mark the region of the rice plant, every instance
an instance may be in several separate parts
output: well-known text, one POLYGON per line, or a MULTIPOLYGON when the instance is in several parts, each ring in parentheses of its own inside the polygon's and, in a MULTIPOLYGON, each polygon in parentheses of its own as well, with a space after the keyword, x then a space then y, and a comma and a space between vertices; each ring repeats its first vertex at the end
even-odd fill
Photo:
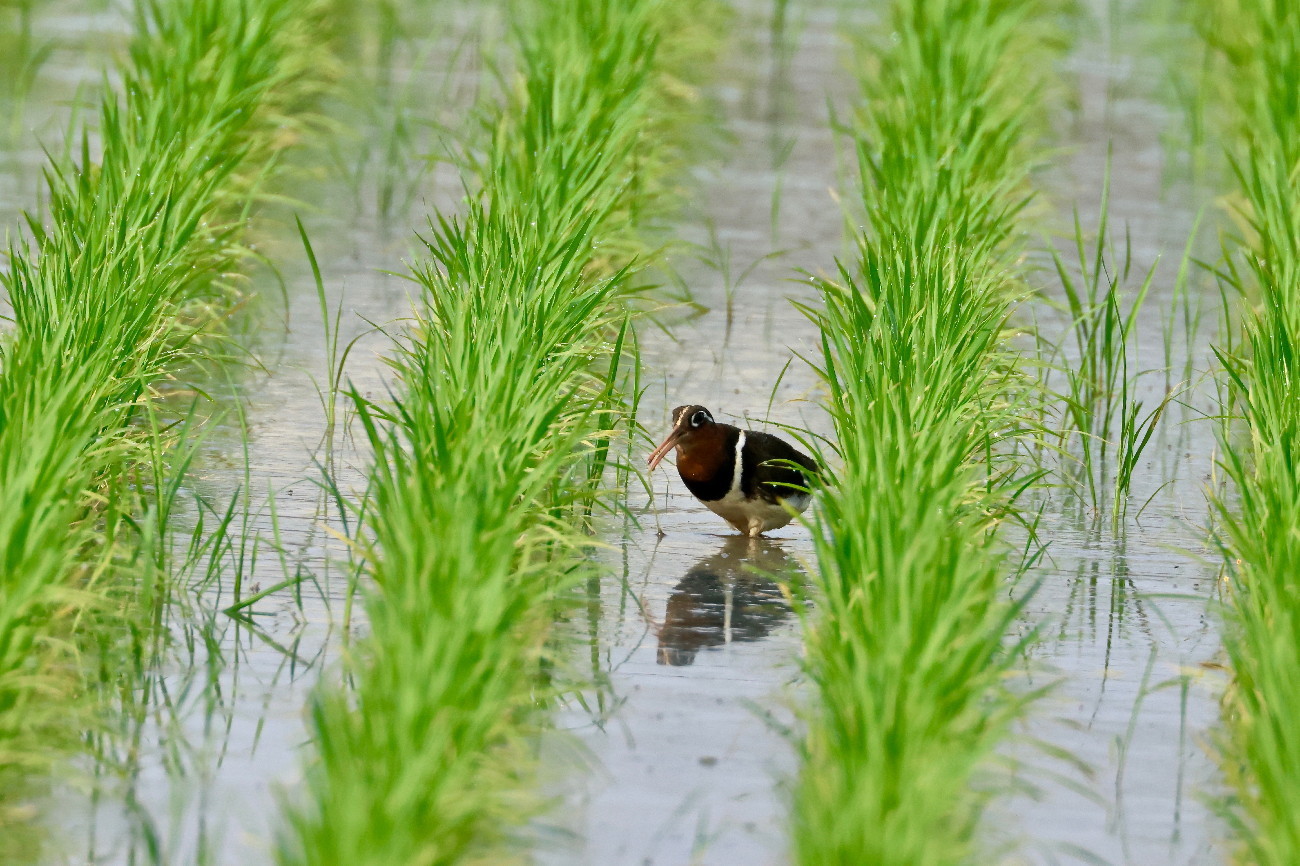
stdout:
POLYGON ((352 397, 375 459, 365 547, 374 588, 365 596, 370 635, 356 644, 346 668, 351 687, 324 687, 311 704, 311 727, 316 753, 303 797, 289 799, 289 828, 280 839, 279 862, 316 864, 508 862, 519 855, 517 829, 543 805, 531 789, 531 739, 548 699, 543 657, 556 594, 590 573, 583 524, 597 499, 612 430, 626 410, 615 384, 628 331, 623 300, 631 289, 632 228, 663 209, 670 168, 681 148, 680 114, 670 107, 685 94, 675 79, 701 62, 691 35, 711 6, 646 0, 577 0, 557 6, 521 4, 515 9, 514 57, 500 103, 485 109, 486 150, 468 157, 475 189, 462 215, 436 215, 423 239, 426 258, 411 267, 422 293, 415 324, 399 341, 391 362, 397 379, 388 402, 352 397))
POLYGON ((199 350, 203 332, 228 305, 234 289, 226 277, 240 253, 238 240, 250 197, 298 126, 291 118, 326 70, 313 36, 316 6, 305 0, 207 0, 184 4, 142 0, 135 10, 136 33, 121 72, 121 91, 104 90, 96 131, 81 131, 74 156, 47 167, 47 212, 27 217, 31 240, 11 242, 5 284, 13 310, 13 324, 0 343, 0 776, 41 766, 75 731, 80 662, 75 656, 95 613, 121 587, 120 566, 143 567, 134 554, 150 533, 129 510, 147 490, 131 466, 150 462, 150 434, 136 422, 146 415, 155 384, 176 361, 199 350))
MULTIPOLYGON (((1065 388, 1059 395, 1063 409, 1059 433, 1062 447, 1073 445, 1078 469, 1072 485, 1085 494, 1094 514, 1108 508, 1115 531, 1127 514, 1134 471, 1167 408, 1178 392, 1173 384, 1167 385, 1165 396, 1150 410, 1137 397, 1142 376, 1155 371, 1132 370, 1129 362, 1136 349, 1137 324, 1155 274, 1154 264, 1126 296, 1125 287, 1133 280, 1131 239, 1126 230, 1122 247, 1109 237, 1110 170, 1106 171, 1094 244, 1090 251, 1077 210, 1073 226, 1075 261, 1069 265, 1058 250, 1051 250, 1056 275, 1064 292, 1070 324, 1066 340, 1073 338, 1073 353, 1078 359, 1056 359, 1056 353, 1071 354, 1064 346, 1057 347, 1049 361, 1058 363, 1065 376, 1065 388), (1102 495, 1109 486, 1111 494, 1109 502, 1102 495)), ((1185 275, 1188 257, 1185 253, 1181 274, 1185 275)))
POLYGON ((10 144, 18 140, 29 96, 37 75, 53 50, 52 44, 46 40, 38 41, 33 32, 34 8, 40 5, 34 0, 20 0, 20 2, 0 2, 0 106, 7 118, 7 123, 0 133, 0 143, 10 144))
POLYGON ((794 791, 794 851, 801 864, 956 863, 977 859, 978 820, 995 787, 984 776, 993 751, 1033 694, 1012 692, 1007 682, 1021 645, 1008 635, 1019 607, 1008 599, 1008 574, 1017 571, 995 534, 1019 488, 1031 481, 1002 446, 1024 431, 1027 383, 1005 338, 1006 319, 1022 291, 1016 255, 1017 217, 1024 203, 1043 76, 1039 70, 1052 36, 1045 3, 992 0, 927 0, 893 4, 879 38, 864 46, 862 101, 852 123, 866 229, 856 238, 857 260, 838 263, 836 276, 816 280, 825 308, 807 310, 823 334, 819 366, 838 443, 824 462, 836 468, 815 520, 817 611, 807 623, 807 672, 817 692, 801 747, 802 766, 794 791))
POLYGON ((1300 365, 1296 350, 1300 331, 1300 99, 1300 7, 1272 0, 1236 0, 1222 4, 1198 3, 1200 31, 1220 62, 1234 123, 1221 131, 1234 143, 1229 150, 1240 195, 1234 213, 1242 232, 1235 244, 1228 241, 1218 273, 1230 299, 1242 299, 1240 344, 1217 350, 1228 381, 1222 464, 1236 488, 1232 496, 1218 499, 1229 591, 1224 639, 1234 678, 1226 694, 1222 765, 1233 794, 1225 809, 1239 838, 1238 862, 1283 865, 1300 860, 1300 816, 1294 808, 1295 791, 1300 790, 1300 743, 1292 732, 1300 691, 1294 672, 1300 667, 1300 599, 1296 584, 1300 561, 1300 365))

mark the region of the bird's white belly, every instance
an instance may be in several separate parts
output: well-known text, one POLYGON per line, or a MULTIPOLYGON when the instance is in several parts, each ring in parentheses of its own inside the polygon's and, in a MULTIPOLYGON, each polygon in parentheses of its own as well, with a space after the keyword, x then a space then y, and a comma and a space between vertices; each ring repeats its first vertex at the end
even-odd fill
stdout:
MULTIPOLYGON (((760 498, 746 499, 738 489, 734 489, 721 499, 705 502, 707 507, 741 531, 751 536, 787 525, 793 518, 789 510, 779 503, 772 503, 760 498)), ((803 511, 808 505, 810 498, 807 494, 794 493, 784 500, 796 511, 803 511)))

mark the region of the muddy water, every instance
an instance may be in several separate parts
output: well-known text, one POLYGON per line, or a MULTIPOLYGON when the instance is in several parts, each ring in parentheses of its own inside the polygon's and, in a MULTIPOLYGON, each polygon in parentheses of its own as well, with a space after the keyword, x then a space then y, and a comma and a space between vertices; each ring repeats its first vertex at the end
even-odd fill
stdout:
MULTIPOLYGON (((558 712, 559 733, 542 746, 548 783, 564 806, 535 827, 539 860, 549 863, 786 863, 783 780, 796 768, 782 731, 801 700, 799 622, 775 583, 755 570, 797 575, 811 553, 807 531, 788 526, 768 540, 745 542, 690 497, 670 467, 655 477, 653 500, 633 492, 637 523, 609 528, 608 577, 588 587, 572 623, 576 665, 601 686, 558 712)), ((349 585, 346 551, 328 531, 342 526, 313 483, 326 425, 319 395, 329 357, 311 281, 290 233, 269 225, 265 252, 286 266, 287 328, 268 313, 254 342, 271 375, 237 371, 232 389, 247 400, 250 489, 245 489, 244 435, 232 424, 208 443, 194 489, 217 506, 247 495, 257 508, 247 534, 263 539, 243 593, 269 587, 299 568, 315 579, 257 602, 243 621, 217 612, 232 600, 231 579, 189 594, 191 607, 170 612, 176 649, 158 664, 134 759, 113 763, 93 804, 70 787, 56 819, 67 862, 121 863, 147 858, 147 837, 157 838, 162 862, 267 863, 282 791, 293 797, 304 747, 303 705, 312 686, 338 659, 349 585)), ((1155 496, 1123 533, 1064 490, 1041 496, 1041 535, 1050 544, 1022 625, 1045 634, 1026 667, 1031 682, 1059 684, 1005 752, 1025 765, 1019 777, 1035 793, 1000 803, 989 827, 990 842, 1019 842, 1015 862, 1212 863, 1226 859, 1202 796, 1218 790, 1206 744, 1217 718, 1216 567, 1202 540, 1214 437, 1205 423, 1167 423, 1138 468, 1133 509, 1155 496), (1047 756, 1036 740, 1069 751, 1073 763, 1047 756)), ((812 327, 788 303, 811 298, 796 269, 827 269, 842 248, 841 213, 828 191, 835 183, 835 146, 826 125, 826 96, 844 106, 852 84, 839 65, 843 11, 824 3, 793 10, 785 48, 774 49, 765 17, 771 4, 753 3, 737 19, 745 46, 728 61, 717 92, 728 158, 698 171, 703 203, 681 232, 700 252, 681 251, 673 261, 704 313, 668 310, 671 335, 647 326, 640 332, 647 387, 640 419, 659 434, 675 404, 698 401, 735 424, 789 423, 827 432, 813 377, 794 354, 814 351, 812 327)), ((1112 220, 1132 227, 1138 268, 1164 254, 1140 333, 1138 369, 1164 367, 1160 330, 1180 252, 1201 195, 1168 170, 1160 138, 1169 120, 1152 95, 1154 64, 1135 65, 1133 46, 1109 41, 1103 26, 1087 31, 1065 68, 1079 83, 1079 109, 1059 118, 1058 131, 1071 150, 1040 178, 1053 224, 1064 227, 1077 200, 1088 223, 1096 208, 1108 141, 1114 141, 1112 220)), ((339 188, 306 221, 325 272, 330 306, 342 305, 343 342, 361 335, 346 371, 363 393, 382 394, 384 341, 365 322, 393 323, 408 311, 408 284, 380 273, 405 257, 424 206, 455 190, 420 180, 413 208, 385 223, 372 206, 382 180, 368 174, 356 194, 339 188)), ((29 138, 1 164, 0 205, 8 221, 35 196, 30 171, 40 160, 29 138)), ((341 435, 336 469, 344 489, 360 489, 364 460, 341 435)), ((69 54, 50 61, 51 80, 94 80, 95 69, 69 54)), ((1209 396, 1200 390, 1172 420, 1191 421, 1209 396)), ((1143 378, 1148 406, 1163 397, 1164 377, 1143 378)), ((65 18, 41 22, 51 34, 67 34, 65 18)), ((424 70, 430 93, 442 82, 437 68, 424 70)), ((1047 333, 1064 323, 1039 309, 1047 333)), ((1198 368, 1205 368, 1205 340, 1197 336, 1198 368)), ((447 57, 461 43, 443 33, 447 57)), ((274 281, 263 275, 258 286, 274 296, 274 281)))

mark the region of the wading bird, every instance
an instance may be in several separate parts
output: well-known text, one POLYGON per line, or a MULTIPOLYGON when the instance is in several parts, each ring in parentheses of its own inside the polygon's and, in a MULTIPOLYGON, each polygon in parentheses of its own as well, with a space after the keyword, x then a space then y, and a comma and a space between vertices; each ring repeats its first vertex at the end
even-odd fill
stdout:
POLYGON ((812 499, 806 488, 818 470, 815 462, 780 438, 763 432, 743 430, 731 425, 717 423, 705 406, 689 405, 673 409, 673 429, 649 457, 649 471, 653 471, 670 451, 677 448, 677 470, 689 490, 711 510, 744 534, 753 537, 788 524, 796 512, 804 512, 812 499))

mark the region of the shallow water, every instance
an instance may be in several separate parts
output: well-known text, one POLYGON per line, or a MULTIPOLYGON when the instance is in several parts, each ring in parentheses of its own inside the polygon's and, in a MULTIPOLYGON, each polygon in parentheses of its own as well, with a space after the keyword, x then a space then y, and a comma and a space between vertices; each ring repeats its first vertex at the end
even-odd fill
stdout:
MULTIPOLYGON (((564 827, 577 841, 544 852, 546 863, 784 863, 786 800, 777 783, 795 770, 793 751, 780 730, 793 722, 792 709, 799 697, 801 643, 798 620, 772 584, 755 584, 747 566, 796 572, 812 555, 808 531, 794 524, 751 544, 691 497, 668 462, 653 478, 655 501, 633 494, 643 525, 614 532, 608 540, 621 548, 624 576, 602 584, 594 641, 603 684, 617 708, 599 725, 577 707, 560 715, 559 726, 582 745, 595 769, 567 780, 564 827), (672 647, 668 636, 683 633, 699 648, 672 647), (705 597, 690 592, 706 572, 705 597)), ((733 144, 726 162, 706 175, 700 226, 683 230, 689 239, 721 248, 734 276, 754 268, 736 287, 722 270, 682 263, 683 275, 706 314, 673 326, 671 337, 649 326, 640 328, 647 392, 638 417, 655 436, 665 434, 671 407, 688 403, 706 404, 721 421, 759 428, 763 420, 828 432, 811 370, 794 355, 814 352, 816 330, 788 299, 812 300, 812 289, 795 281, 799 270, 828 269, 842 249, 842 215, 829 191, 836 182, 835 143, 825 123, 825 95, 846 98, 833 8, 809 12, 783 77, 762 41, 728 60, 719 106, 733 144), (771 205, 779 184, 779 236, 772 237, 771 205)), ((764 39, 763 8, 749 7, 745 30, 752 41, 764 39)))
MULTIPOLYGON (((1216 444, 1212 389, 1198 377, 1209 367, 1209 341, 1217 304, 1212 284, 1194 273, 1190 293, 1203 302, 1209 321, 1190 336, 1190 350, 1173 329, 1172 370, 1166 377, 1162 328, 1171 310, 1180 256, 1195 223, 1196 208, 1211 195, 1191 184, 1178 156, 1162 146, 1162 137, 1178 119, 1152 98, 1162 81, 1161 57, 1136 57, 1148 35, 1141 20, 1113 5, 1095 4, 1098 32, 1085 33, 1067 66, 1079 80, 1080 104, 1064 133, 1075 145, 1065 167, 1042 179, 1056 202, 1077 202, 1085 225, 1094 226, 1110 148, 1112 237, 1119 246, 1130 231, 1135 290, 1147 268, 1156 267, 1150 295, 1139 322, 1133 371, 1153 371, 1139 380, 1139 397, 1149 409, 1163 399, 1168 382, 1177 385, 1189 350, 1194 363, 1193 385, 1174 406, 1137 466, 1128 518, 1114 531, 1109 520, 1060 492, 1043 498, 1042 537, 1048 542, 1047 559, 1034 573, 1039 583, 1027 612, 1045 633, 1033 657, 1047 668, 1034 677, 1060 680, 1029 724, 1027 734, 1068 750, 1086 772, 1034 757, 1027 760, 1063 773, 1066 783, 1042 783, 1039 795, 1000 804, 1022 837, 1032 839, 1025 852, 1030 862, 1078 862, 1086 856, 1110 863, 1217 863, 1226 860, 1225 831, 1208 802, 1223 792, 1211 754, 1223 678, 1219 670, 1217 554, 1206 543, 1216 444), (1113 28, 1107 15, 1126 15, 1124 29, 1113 28)), ((1202 226, 1198 254, 1213 256, 1214 232, 1202 226)), ((1023 743, 1010 749, 1018 757, 1032 756, 1033 748, 1023 743)))
MULTIPOLYGON (((609 528, 608 577, 588 587, 570 621, 577 667, 601 686, 557 712, 558 733, 544 744, 545 776, 564 807, 532 828, 542 863, 786 863, 784 780, 796 769, 784 732, 801 700, 799 620, 776 584, 745 567, 797 574, 812 552, 808 531, 793 525, 751 544, 694 501, 669 466, 653 478, 654 499, 631 493, 638 524, 609 528)), ((1035 792, 997 803, 989 824, 990 843, 1017 842, 1012 862, 1218 863, 1227 857, 1204 797, 1219 790, 1208 746, 1218 716, 1217 564, 1203 541, 1214 441, 1211 425, 1180 409, 1166 422, 1139 465, 1130 515, 1152 502, 1122 533, 1063 489, 1040 495, 1041 535, 1049 544, 1022 622, 1044 634, 1026 667, 1029 684, 1059 683, 1004 752, 1025 765, 1018 777, 1035 792), (1047 754, 1035 740, 1068 750, 1075 764, 1047 754)), ((277 790, 293 797, 304 755, 303 707, 312 686, 338 657, 349 584, 346 549, 326 528, 343 528, 313 482, 326 420, 318 391, 329 355, 312 281, 283 214, 262 226, 263 252, 284 265, 287 329, 268 310, 254 343, 269 372, 236 371, 232 390, 246 398, 251 500, 259 505, 248 531, 266 540, 243 592, 268 587, 299 567, 316 580, 258 601, 245 621, 215 612, 232 601, 230 579, 196 594, 197 612, 172 610, 177 649, 159 667, 153 709, 139 729, 140 755, 125 779, 104 784, 94 805, 70 787, 55 812, 66 862, 124 863, 142 855, 148 833, 160 839, 162 862, 266 863, 278 819, 277 790)), ((831 3, 795 8, 789 53, 773 51, 765 19, 770 3, 744 4, 736 26, 746 44, 727 61, 716 92, 727 157, 695 174, 702 204, 685 218, 680 236, 692 243, 672 260, 704 314, 666 310, 672 336, 647 324, 640 332, 646 389, 639 418, 657 436, 675 405, 699 401, 732 423, 786 423, 828 432, 813 375, 795 355, 815 351, 814 329, 788 302, 813 296, 797 270, 828 270, 843 247, 834 143, 826 123, 826 99, 848 105, 853 85, 841 66, 844 11, 831 3)), ((1109 42, 1112 27, 1086 32, 1063 68, 1079 82, 1079 105, 1055 124, 1068 151, 1040 174, 1046 218, 1065 231, 1076 200, 1087 226, 1094 218, 1109 142, 1113 142, 1112 224, 1131 225, 1138 269, 1164 254, 1139 335, 1139 369, 1164 366, 1160 330, 1182 246, 1204 194, 1171 169, 1160 141, 1171 118, 1153 96, 1158 57, 1137 63, 1138 42, 1109 42)), ((421 179, 410 211, 385 221, 372 206, 383 177, 368 173, 355 194, 339 185, 305 221, 322 264, 330 306, 342 305, 343 342, 362 336, 348 361, 347 377, 367 395, 383 394, 385 338, 366 323, 393 323, 409 310, 408 283, 382 273, 408 256, 426 205, 455 200, 448 176, 421 179)), ((208 443, 194 489, 220 506, 244 486, 243 437, 233 425, 208 443)), ((0 213, 10 225, 35 196, 31 169, 41 162, 32 133, 0 161, 0 213)), ((55 93, 96 78, 95 61, 60 52, 47 63, 29 118, 55 93)), ((442 87, 437 58, 456 56, 462 34, 452 29, 424 47, 431 64, 401 74, 442 87)), ((346 488, 361 489, 364 457, 340 434, 337 473, 346 488)), ((121 24, 38 17, 42 31, 65 40, 121 24)), ((1164 375, 1143 378, 1148 406, 1164 396, 1164 375)), ((1064 323, 1040 305, 1037 316, 1048 335, 1064 323)), ((1206 339, 1196 334, 1197 366, 1206 367, 1206 339)), ((1212 395, 1202 388, 1187 399, 1203 409, 1212 395)), ((274 297, 275 280, 262 273, 257 285, 274 297)), ((1114 4, 1097 2, 1099 22, 1114 4)))
MULTIPOLYGON (((990 844, 1011 841, 1016 862, 1203 863, 1223 861, 1222 832, 1202 798, 1219 790, 1206 744, 1218 719, 1217 626, 1210 605, 1217 589, 1215 555, 1205 547, 1206 489, 1215 445, 1212 426, 1177 406, 1136 471, 1130 514, 1155 497, 1123 533, 1063 490, 1039 498, 1047 556, 1030 577, 1037 587, 1025 610, 1023 628, 1040 628, 1044 638, 1034 649, 1028 684, 1058 683, 1003 752, 1023 765, 1016 778, 1033 792, 998 802, 989 828, 990 844), (1068 750, 1070 762, 1051 756, 1050 746, 1068 750)), ((782 783, 794 769, 792 750, 780 732, 802 699, 797 626, 771 632, 765 650, 732 642, 714 651, 708 668, 682 670, 655 665, 654 636, 674 610, 683 567, 716 560, 723 524, 694 501, 670 470, 655 483, 665 540, 656 546, 654 526, 620 539, 641 604, 616 603, 627 587, 604 587, 598 649, 613 694, 627 699, 601 726, 575 711, 565 717, 597 767, 568 797, 565 826, 580 842, 546 859, 555 863, 779 863, 787 860, 782 783)), ((736 294, 736 315, 728 343, 725 288, 705 278, 700 295, 710 313, 673 329, 676 344, 650 333, 644 359, 652 378, 642 422, 664 429, 670 406, 697 401, 739 417, 764 418, 770 389, 793 351, 808 354, 811 331, 786 298, 807 299, 807 292, 787 281, 796 269, 826 269, 840 250, 838 212, 825 190, 835 182, 833 146, 816 93, 845 98, 834 15, 811 16, 792 60, 787 100, 765 87, 761 54, 747 54, 754 93, 729 92, 723 112, 740 145, 706 188, 708 214, 742 265, 778 247, 794 250, 780 260, 763 264, 736 294), (782 238, 773 243, 762 208, 777 183, 762 145, 784 134, 797 141, 782 176, 782 238), (763 108, 779 101, 795 112, 776 121, 763 108)), ((1057 227, 1066 232, 1076 201, 1087 225, 1095 223, 1109 140, 1113 143, 1112 235, 1131 229, 1137 273, 1163 255, 1140 326, 1134 370, 1164 367, 1161 324, 1170 305, 1179 254, 1192 228, 1196 193, 1178 173, 1167 173, 1160 139, 1166 118, 1141 76, 1153 73, 1099 44, 1104 32, 1085 36, 1067 66, 1084 92, 1077 111, 1059 121, 1070 152, 1040 173, 1057 227)), ((818 398, 806 366, 796 359, 781 384, 770 417, 826 431, 820 411, 798 400, 818 398)), ((790 528, 777 543, 796 560, 811 554, 806 532, 790 528)), ((1165 394, 1164 374, 1141 379, 1141 398, 1152 408, 1165 394)), ((1036 315, 1049 336, 1067 322, 1040 308, 1036 315)), ((1212 395, 1202 389, 1185 398, 1204 412, 1212 395)), ((1060 295, 1046 272, 1039 281, 1048 297, 1060 295)), ((712 641, 720 643, 725 629, 715 620, 712 641)))

